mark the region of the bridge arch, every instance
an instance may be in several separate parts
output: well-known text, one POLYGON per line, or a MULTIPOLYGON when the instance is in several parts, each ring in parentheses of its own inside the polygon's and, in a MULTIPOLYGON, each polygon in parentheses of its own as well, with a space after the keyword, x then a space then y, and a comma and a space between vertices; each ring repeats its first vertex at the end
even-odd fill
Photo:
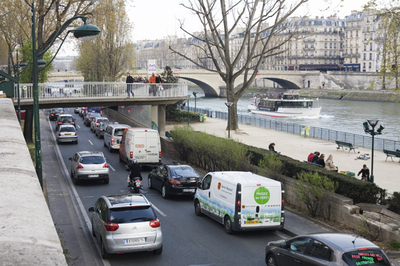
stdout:
POLYGON ((180 79, 186 80, 191 82, 195 84, 201 88, 204 92, 206 97, 219 97, 218 93, 215 90, 215 89, 208 84, 204 82, 197 79, 185 77, 183 77, 181 75, 180 79))
POLYGON ((301 86, 289 80, 285 79, 277 78, 268 77, 264 77, 261 79, 266 79, 274 82, 282 87, 282 88, 287 89, 301 89, 301 86))

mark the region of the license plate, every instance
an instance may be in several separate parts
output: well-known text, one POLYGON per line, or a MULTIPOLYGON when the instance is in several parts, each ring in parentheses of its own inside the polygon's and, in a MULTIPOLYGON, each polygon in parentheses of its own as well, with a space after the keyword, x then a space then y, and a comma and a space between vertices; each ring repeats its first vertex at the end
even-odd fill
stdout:
POLYGON ((195 191, 195 189, 183 189, 183 192, 190 192, 194 193, 195 191))
POLYGON ((251 221, 247 221, 244 223, 249 224, 258 224, 258 220, 255 220, 251 221))
POLYGON ((97 175, 88 175, 89 178, 99 177, 98 173, 97 175))
POLYGON ((126 244, 137 243, 141 243, 145 242, 145 238, 135 238, 131 239, 124 239, 124 243, 126 244))
POLYGON ((65 134, 65 136, 71 136, 71 134, 65 134))

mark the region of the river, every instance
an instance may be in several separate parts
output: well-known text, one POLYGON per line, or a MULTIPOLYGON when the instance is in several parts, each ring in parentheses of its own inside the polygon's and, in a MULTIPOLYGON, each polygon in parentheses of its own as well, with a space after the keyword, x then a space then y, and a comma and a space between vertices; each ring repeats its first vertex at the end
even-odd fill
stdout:
MULTIPOLYGON (((400 141, 400 103, 388 102, 373 102, 344 100, 322 99, 314 99, 314 106, 322 106, 321 116, 317 118, 297 118, 293 119, 281 118, 275 118, 306 126, 310 126, 323 128, 364 135, 363 124, 368 118, 379 118, 378 128, 380 125, 384 126, 383 134, 378 138, 382 138, 400 141)), ((207 109, 214 111, 222 111, 227 112, 227 107, 225 106, 226 98, 206 98, 203 91, 199 90, 189 90, 191 97, 190 102, 190 106, 194 108, 195 100, 192 92, 197 92, 196 103, 196 107, 207 109)), ((246 114, 250 116, 257 116, 247 111, 247 107, 250 103, 252 98, 251 94, 245 94, 238 102, 238 114, 246 114)))

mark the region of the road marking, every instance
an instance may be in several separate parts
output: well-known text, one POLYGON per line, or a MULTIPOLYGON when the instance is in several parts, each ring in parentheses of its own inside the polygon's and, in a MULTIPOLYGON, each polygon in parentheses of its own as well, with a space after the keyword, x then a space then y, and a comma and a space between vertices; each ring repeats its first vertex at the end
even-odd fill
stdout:
POLYGON ((168 216, 165 214, 152 203, 151 202, 152 207, 159 213, 164 217, 168 216))
POLYGON ((110 167, 112 171, 117 171, 109 164, 108 163, 109 169, 110 167))
POLYGON ((81 128, 79 127, 81 126, 77 125, 78 128, 81 128))
POLYGON ((90 141, 92 140, 88 140, 91 145, 92 145, 94 144, 90 141))

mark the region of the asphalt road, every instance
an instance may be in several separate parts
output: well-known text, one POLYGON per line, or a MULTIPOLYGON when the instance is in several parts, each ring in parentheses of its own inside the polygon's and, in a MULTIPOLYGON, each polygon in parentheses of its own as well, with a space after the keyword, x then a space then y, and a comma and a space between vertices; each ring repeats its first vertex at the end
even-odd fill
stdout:
MULTIPOLYGON (((73 114, 76 119, 78 131, 79 144, 57 144, 55 140, 54 122, 48 121, 47 112, 41 112, 41 130, 43 166, 46 187, 50 210, 64 247, 68 250, 69 265, 182 265, 265 265, 264 258, 264 250, 267 242, 290 237, 280 232, 266 231, 242 232, 231 235, 226 234, 222 225, 207 217, 199 217, 195 215, 192 197, 173 197, 167 200, 163 199, 158 191, 148 189, 147 184, 148 168, 142 172, 143 180, 143 193, 153 205, 161 224, 163 235, 163 252, 160 256, 149 252, 133 253, 113 256, 108 260, 102 260, 99 253, 99 244, 91 235, 90 214, 87 209, 94 205, 97 198, 103 195, 130 193, 126 182, 128 173, 124 169, 123 164, 119 162, 118 152, 110 153, 103 144, 103 140, 98 138, 83 123, 83 119, 71 109, 65 109, 66 113, 73 114), (84 183, 77 186, 73 184, 70 178, 70 159, 76 151, 91 150, 102 151, 105 155, 110 168, 110 183, 106 185, 101 182, 84 183)), ((171 158, 162 158, 164 163, 172 162, 171 158)))

